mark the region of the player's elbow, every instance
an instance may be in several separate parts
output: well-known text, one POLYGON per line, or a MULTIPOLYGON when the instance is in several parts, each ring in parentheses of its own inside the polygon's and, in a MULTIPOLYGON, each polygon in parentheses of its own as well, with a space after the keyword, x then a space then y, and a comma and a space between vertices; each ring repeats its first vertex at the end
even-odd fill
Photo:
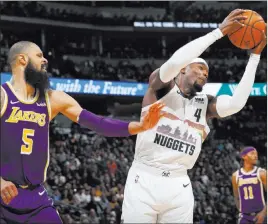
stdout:
POLYGON ((224 110, 218 111, 217 111, 219 116, 222 118, 227 117, 231 115, 233 115, 239 112, 242 108, 238 107, 230 107, 232 108, 228 108, 224 110))
POLYGON ((234 103, 231 103, 230 107, 232 111, 232 114, 235 114, 241 111, 244 107, 246 103, 247 102, 238 102, 234 103))

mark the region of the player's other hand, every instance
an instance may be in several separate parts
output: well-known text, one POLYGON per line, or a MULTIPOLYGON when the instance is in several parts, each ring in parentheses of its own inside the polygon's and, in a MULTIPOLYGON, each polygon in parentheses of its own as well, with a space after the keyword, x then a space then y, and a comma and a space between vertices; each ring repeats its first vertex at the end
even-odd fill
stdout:
POLYGON ((266 211, 264 210, 263 210, 257 214, 254 219, 254 221, 256 224, 260 224, 264 223, 264 220, 266 215, 266 211))
POLYGON ((165 106, 165 105, 161 103, 157 103, 157 104, 152 105, 141 120, 141 122, 130 122, 129 127, 128 126, 130 135, 135 135, 152 128, 158 123, 158 121, 167 113, 160 110, 165 106))
POLYGON ((161 110, 165 105, 162 103, 158 103, 153 105, 149 108, 149 110, 142 120, 141 124, 144 130, 147 130, 153 128, 158 122, 166 113, 161 111, 161 110))
POLYGON ((244 26, 243 21, 247 19, 247 16, 243 16, 242 13, 243 13, 247 10, 237 9, 235 10, 233 10, 224 20, 219 26, 219 28, 223 34, 224 36, 228 34, 230 34, 234 32, 240 28, 244 26))
POLYGON ((18 191, 16 187, 12 182, 8 181, 5 180, 1 178, 0 182, 1 188, 1 197, 4 203, 8 205, 12 200, 14 198, 18 195, 18 191))
POLYGON ((267 29, 267 25, 266 27, 266 31, 262 31, 262 40, 259 45, 258 45, 253 49, 252 49, 251 53, 257 54, 261 54, 262 51, 265 47, 267 43, 267 35, 266 37, 267 29))

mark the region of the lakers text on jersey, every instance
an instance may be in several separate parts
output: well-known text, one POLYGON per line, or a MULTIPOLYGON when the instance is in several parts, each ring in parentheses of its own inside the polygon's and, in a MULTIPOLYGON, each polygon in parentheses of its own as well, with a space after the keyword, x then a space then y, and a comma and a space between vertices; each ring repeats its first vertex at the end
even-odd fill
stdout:
POLYGON ((50 110, 48 95, 43 99, 39 98, 37 93, 32 101, 26 102, 19 98, 10 83, 4 83, 2 86, 6 94, 6 104, 4 107, 4 111, 1 112, 1 175, 2 177, 19 185, 36 185, 45 181, 47 169, 49 161, 49 132, 50 110))

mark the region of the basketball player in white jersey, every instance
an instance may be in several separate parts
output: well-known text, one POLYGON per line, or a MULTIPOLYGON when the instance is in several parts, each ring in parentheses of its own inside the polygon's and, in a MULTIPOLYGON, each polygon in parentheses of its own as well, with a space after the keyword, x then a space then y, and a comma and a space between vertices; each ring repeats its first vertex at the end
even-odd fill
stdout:
POLYGON ((225 117, 239 112, 245 105, 249 96, 254 82, 255 74, 260 58, 260 54, 266 44, 266 37, 264 32, 262 42, 252 51, 243 77, 232 96, 222 95, 216 98, 200 93, 208 78, 209 68, 205 60, 197 57, 217 40, 243 26, 240 22, 246 18, 242 16, 243 10, 235 10, 228 15, 219 28, 187 44, 176 51, 171 58, 158 69, 152 73, 149 79, 149 87, 144 97, 142 105, 142 115, 148 110, 149 106, 158 102, 163 102, 166 106, 162 109, 165 115, 153 129, 140 133, 137 137, 134 161, 129 171, 124 194, 121 223, 193 223, 194 200, 191 183, 186 171, 193 167, 201 150, 201 146, 209 131, 207 120, 213 117, 225 117))

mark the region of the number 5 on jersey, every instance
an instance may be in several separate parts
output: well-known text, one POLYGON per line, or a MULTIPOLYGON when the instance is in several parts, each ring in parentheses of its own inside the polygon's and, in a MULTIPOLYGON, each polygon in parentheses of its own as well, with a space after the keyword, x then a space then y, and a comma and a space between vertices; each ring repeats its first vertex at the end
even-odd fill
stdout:
POLYGON ((35 130, 31 129, 28 129, 24 128, 23 131, 22 136, 22 140, 24 143, 21 147, 21 154, 23 154, 30 155, 32 152, 33 143, 33 139, 30 137, 33 137, 35 133, 35 130))

